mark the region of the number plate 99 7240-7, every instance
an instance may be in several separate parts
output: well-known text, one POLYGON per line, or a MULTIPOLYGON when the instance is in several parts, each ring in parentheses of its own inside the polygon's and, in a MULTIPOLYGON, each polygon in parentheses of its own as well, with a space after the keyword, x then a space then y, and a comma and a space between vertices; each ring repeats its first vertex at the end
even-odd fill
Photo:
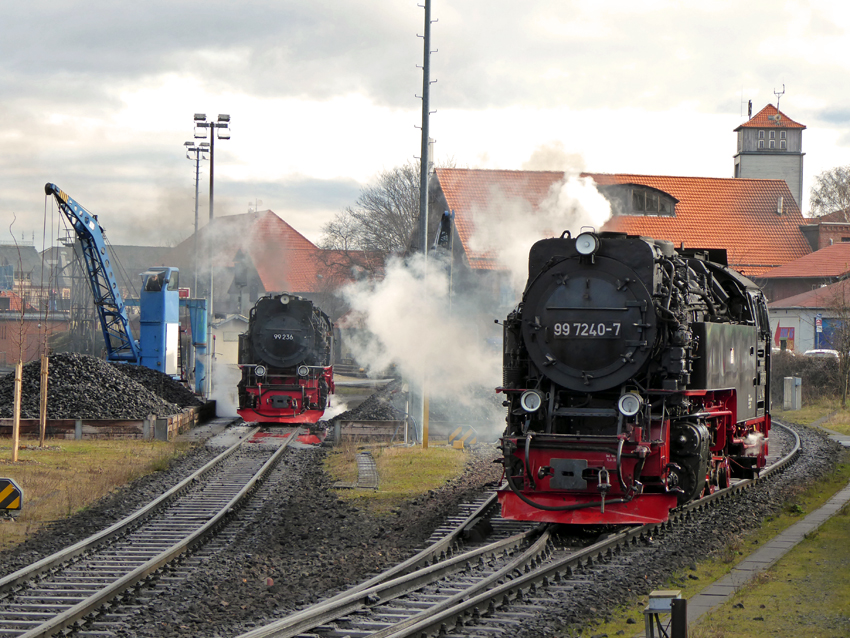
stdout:
POLYGON ((621 322, 559 322, 552 325, 553 336, 556 338, 618 338, 620 334, 621 322))

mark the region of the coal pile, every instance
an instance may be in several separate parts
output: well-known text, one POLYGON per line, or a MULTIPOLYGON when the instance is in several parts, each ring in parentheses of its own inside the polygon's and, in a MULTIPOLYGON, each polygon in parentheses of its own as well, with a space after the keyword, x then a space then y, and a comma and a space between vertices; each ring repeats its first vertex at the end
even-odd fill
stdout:
POLYGON ((168 375, 144 366, 115 363, 114 365, 118 370, 166 401, 184 407, 192 407, 204 405, 204 401, 198 397, 189 389, 168 375))
POLYGON ((405 418, 406 412, 404 408, 406 401, 406 394, 401 391, 402 384, 399 379, 390 383, 380 390, 372 395, 356 407, 334 417, 331 421, 344 420, 400 420, 405 418))
MULTIPOLYGON (((181 406, 163 398, 123 372, 121 368, 91 356, 72 353, 65 353, 49 356, 48 399, 48 419, 101 419, 140 420, 152 415, 165 416, 181 412, 181 406)), ((21 417, 25 419, 39 419, 41 361, 34 361, 23 366, 21 409, 21 417)), ((0 418, 13 418, 14 372, 0 378, 0 418)))

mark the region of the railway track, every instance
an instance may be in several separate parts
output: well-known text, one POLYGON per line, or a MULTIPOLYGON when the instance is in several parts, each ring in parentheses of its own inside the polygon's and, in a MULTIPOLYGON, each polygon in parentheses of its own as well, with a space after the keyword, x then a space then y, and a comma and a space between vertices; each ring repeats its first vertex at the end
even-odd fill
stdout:
POLYGON ((0 579, 0 637, 34 638, 54 635, 89 616, 126 591, 143 582, 153 574, 203 544, 220 530, 230 516, 244 504, 284 453, 289 442, 297 437, 297 432, 276 447, 258 446, 246 451, 245 443, 260 429, 256 428, 200 469, 145 507, 107 529, 64 550, 0 579))
POLYGON ((502 633, 511 634, 512 629, 542 610, 534 602, 540 592, 548 591, 549 595, 569 596, 571 591, 588 584, 588 577, 582 573, 617 557, 621 561, 630 551, 643 549, 668 530, 689 525, 690 518, 724 500, 733 498, 787 467, 800 451, 799 438, 789 429, 791 441, 782 457, 778 458, 755 479, 740 482, 677 510, 668 522, 629 528, 583 548, 564 546, 549 526, 502 528, 493 496, 471 507, 465 518, 458 519, 451 531, 438 532, 433 545, 404 563, 330 599, 270 624, 242 634, 239 638, 362 638, 394 638, 442 635, 450 636, 469 622, 487 624, 483 634, 502 633), (491 526, 499 537, 487 544, 461 550, 459 545, 464 537, 474 537, 477 529, 483 536, 486 526, 491 526))

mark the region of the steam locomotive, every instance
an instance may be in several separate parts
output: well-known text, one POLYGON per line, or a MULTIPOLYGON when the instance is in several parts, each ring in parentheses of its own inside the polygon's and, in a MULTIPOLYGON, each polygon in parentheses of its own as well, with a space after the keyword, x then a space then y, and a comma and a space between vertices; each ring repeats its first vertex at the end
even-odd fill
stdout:
POLYGON ((530 249, 528 281, 520 304, 504 321, 503 388, 508 423, 500 443, 508 486, 498 492, 504 518, 576 524, 637 524, 667 520, 671 509, 729 484, 732 477, 753 477, 765 464, 770 426, 770 330, 765 298, 756 284, 727 266, 725 250, 679 250, 670 242, 619 233, 584 232, 573 239, 567 230, 561 237, 539 241, 530 249))
POLYGON ((250 311, 248 330, 239 336, 238 362, 243 377, 238 385, 239 415, 246 421, 272 423, 316 423, 329 405, 329 395, 334 392, 333 367, 333 325, 328 316, 308 299, 288 294, 262 296, 250 311))

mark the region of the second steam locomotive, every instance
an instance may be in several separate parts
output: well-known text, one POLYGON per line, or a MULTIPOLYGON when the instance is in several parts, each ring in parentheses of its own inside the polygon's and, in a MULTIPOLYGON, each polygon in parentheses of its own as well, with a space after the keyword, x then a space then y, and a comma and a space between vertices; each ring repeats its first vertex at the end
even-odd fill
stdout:
POLYGON ((770 330, 765 298, 753 282, 727 266, 725 250, 679 250, 670 242, 623 234, 586 232, 572 239, 567 231, 562 237, 539 241, 530 250, 528 282, 520 305, 507 316, 504 332, 503 391, 506 397, 507 427, 500 443, 508 486, 499 493, 504 518, 579 524, 630 524, 666 521, 670 509, 729 484, 731 476, 750 477, 765 465, 769 430, 770 330))
POLYGON ((242 375, 238 388, 239 407, 238 414, 246 421, 270 423, 316 423, 329 405, 329 395, 334 392, 333 367, 333 325, 327 315, 309 300, 295 295, 279 294, 261 297, 250 312, 248 330, 239 336, 239 350, 238 361, 242 375))

